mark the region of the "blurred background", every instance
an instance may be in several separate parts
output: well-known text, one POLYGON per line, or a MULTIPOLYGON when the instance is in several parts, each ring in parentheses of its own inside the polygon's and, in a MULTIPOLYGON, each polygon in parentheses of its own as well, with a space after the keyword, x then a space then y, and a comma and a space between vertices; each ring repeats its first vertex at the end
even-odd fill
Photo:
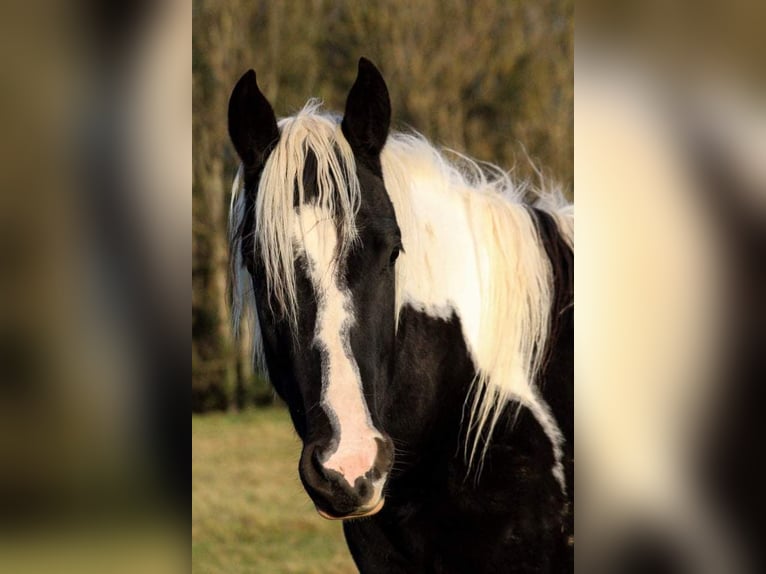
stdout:
POLYGON ((583 2, 577 7, 575 178, 577 185, 577 262, 575 281, 575 411, 577 443, 577 569, 586 572, 740 573, 766 571, 766 549, 763 545, 766 473, 759 444, 766 434, 763 413, 766 385, 766 67, 765 4, 744 0, 583 2))
POLYGON ((254 372, 247 324, 237 340, 231 330, 227 293, 227 215, 231 185, 238 161, 227 136, 226 113, 230 91, 246 69, 255 68, 259 84, 279 117, 296 112, 311 96, 322 99, 327 110, 342 112, 348 91, 355 80, 359 56, 368 57, 380 68, 388 84, 392 102, 394 129, 414 128, 434 142, 510 169, 518 179, 550 178, 573 194, 573 0, 390 1, 378 3, 318 0, 278 2, 231 0, 195 0, 193 43, 193 159, 192 384, 193 496, 192 559, 195 572, 354 572, 339 524, 319 519, 298 480, 297 465, 300 448, 287 415, 267 383, 254 372))
POLYGON ((102 4, 35 0, 0 5, 0 59, 4 72, 0 85, 0 316, 0 572, 175 572, 188 568, 189 479, 188 444, 188 335, 190 330, 188 272, 191 256, 191 6, 183 0, 102 4))

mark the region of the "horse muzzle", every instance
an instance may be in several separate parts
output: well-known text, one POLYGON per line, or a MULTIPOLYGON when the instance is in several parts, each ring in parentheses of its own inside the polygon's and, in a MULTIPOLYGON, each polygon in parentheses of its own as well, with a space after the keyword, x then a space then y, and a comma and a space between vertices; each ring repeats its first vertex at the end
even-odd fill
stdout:
POLYGON ((339 464, 329 455, 321 442, 316 442, 304 447, 299 466, 299 474, 305 489, 314 503, 319 514, 326 519, 350 519, 373 515, 380 511, 384 504, 383 490, 393 463, 393 443, 386 435, 374 440, 374 454, 364 452, 355 457, 353 453, 347 454, 339 464), (369 464, 363 464, 359 461, 369 460, 369 464))

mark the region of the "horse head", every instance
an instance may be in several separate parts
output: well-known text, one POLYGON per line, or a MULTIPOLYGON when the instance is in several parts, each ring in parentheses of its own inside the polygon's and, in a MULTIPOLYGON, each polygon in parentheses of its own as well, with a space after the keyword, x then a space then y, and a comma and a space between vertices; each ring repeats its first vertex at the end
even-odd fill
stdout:
POLYGON ((302 112, 278 122, 272 108, 258 86, 253 70, 243 75, 231 94, 228 113, 229 134, 242 163, 242 193, 236 199, 240 216, 235 230, 241 263, 249 272, 269 379, 288 406, 296 430, 303 443, 298 474, 320 514, 328 518, 347 518, 372 514, 383 507, 385 484, 393 462, 393 443, 381 426, 381 398, 392 377, 395 339, 395 266, 402 247, 396 216, 384 184, 380 156, 388 135, 391 111, 386 83, 374 65, 364 58, 359 61, 358 76, 349 93, 343 119, 302 112))

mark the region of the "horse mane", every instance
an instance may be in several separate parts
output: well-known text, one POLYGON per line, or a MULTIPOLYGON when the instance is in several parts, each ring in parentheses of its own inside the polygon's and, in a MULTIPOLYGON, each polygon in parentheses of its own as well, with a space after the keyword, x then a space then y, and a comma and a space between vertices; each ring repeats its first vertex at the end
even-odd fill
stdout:
MULTIPOLYGON (((506 406, 514 400, 529 407, 544 427, 550 421, 548 432, 560 458, 560 434, 547 408, 539 398, 535 382, 543 364, 554 298, 552 270, 537 230, 531 206, 551 214, 565 243, 573 247, 573 209, 558 188, 517 183, 501 168, 454 153, 454 161, 417 133, 391 132, 381 156, 385 186, 393 205, 406 249, 396 266, 396 324, 405 301, 405 291, 409 281, 417 281, 423 266, 407 265, 407 260, 435 259, 434 254, 418 253, 425 243, 419 240, 423 231, 413 210, 413 178, 426 179, 465 205, 477 257, 481 299, 478 338, 466 341, 477 371, 471 395, 466 398, 466 406, 470 406, 465 453, 469 469, 474 461, 483 462, 494 428, 506 406), (524 201, 531 194, 534 201, 524 201)), ((321 111, 319 101, 311 99, 299 113, 279 121, 281 138, 266 163, 258 187, 255 206, 255 244, 264 263, 265 283, 278 312, 295 324, 296 310, 293 233, 295 189, 303 203, 303 171, 308 157, 313 154, 317 162, 318 207, 325 209, 338 221, 338 244, 345 250, 357 239, 354 221, 362 197, 353 154, 340 128, 340 118, 321 111)), ((247 214, 241 167, 233 185, 230 224, 233 318, 237 332, 241 315, 247 311, 255 313, 254 301, 240 253, 243 234, 253 231, 241 229, 247 214)), ((252 321, 256 364, 264 369, 257 316, 252 321)))

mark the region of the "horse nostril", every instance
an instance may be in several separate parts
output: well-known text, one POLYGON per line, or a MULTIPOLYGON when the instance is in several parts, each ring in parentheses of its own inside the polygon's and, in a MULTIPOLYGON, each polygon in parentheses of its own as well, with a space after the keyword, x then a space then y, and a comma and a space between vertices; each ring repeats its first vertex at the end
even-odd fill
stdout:
POLYGON ((357 495, 360 499, 364 501, 372 495, 372 482, 369 478, 363 477, 358 477, 354 484, 354 490, 357 495))
POLYGON ((314 449, 311 455, 311 462, 314 469, 321 477, 325 479, 329 479, 325 468, 319 459, 319 449, 314 449))

